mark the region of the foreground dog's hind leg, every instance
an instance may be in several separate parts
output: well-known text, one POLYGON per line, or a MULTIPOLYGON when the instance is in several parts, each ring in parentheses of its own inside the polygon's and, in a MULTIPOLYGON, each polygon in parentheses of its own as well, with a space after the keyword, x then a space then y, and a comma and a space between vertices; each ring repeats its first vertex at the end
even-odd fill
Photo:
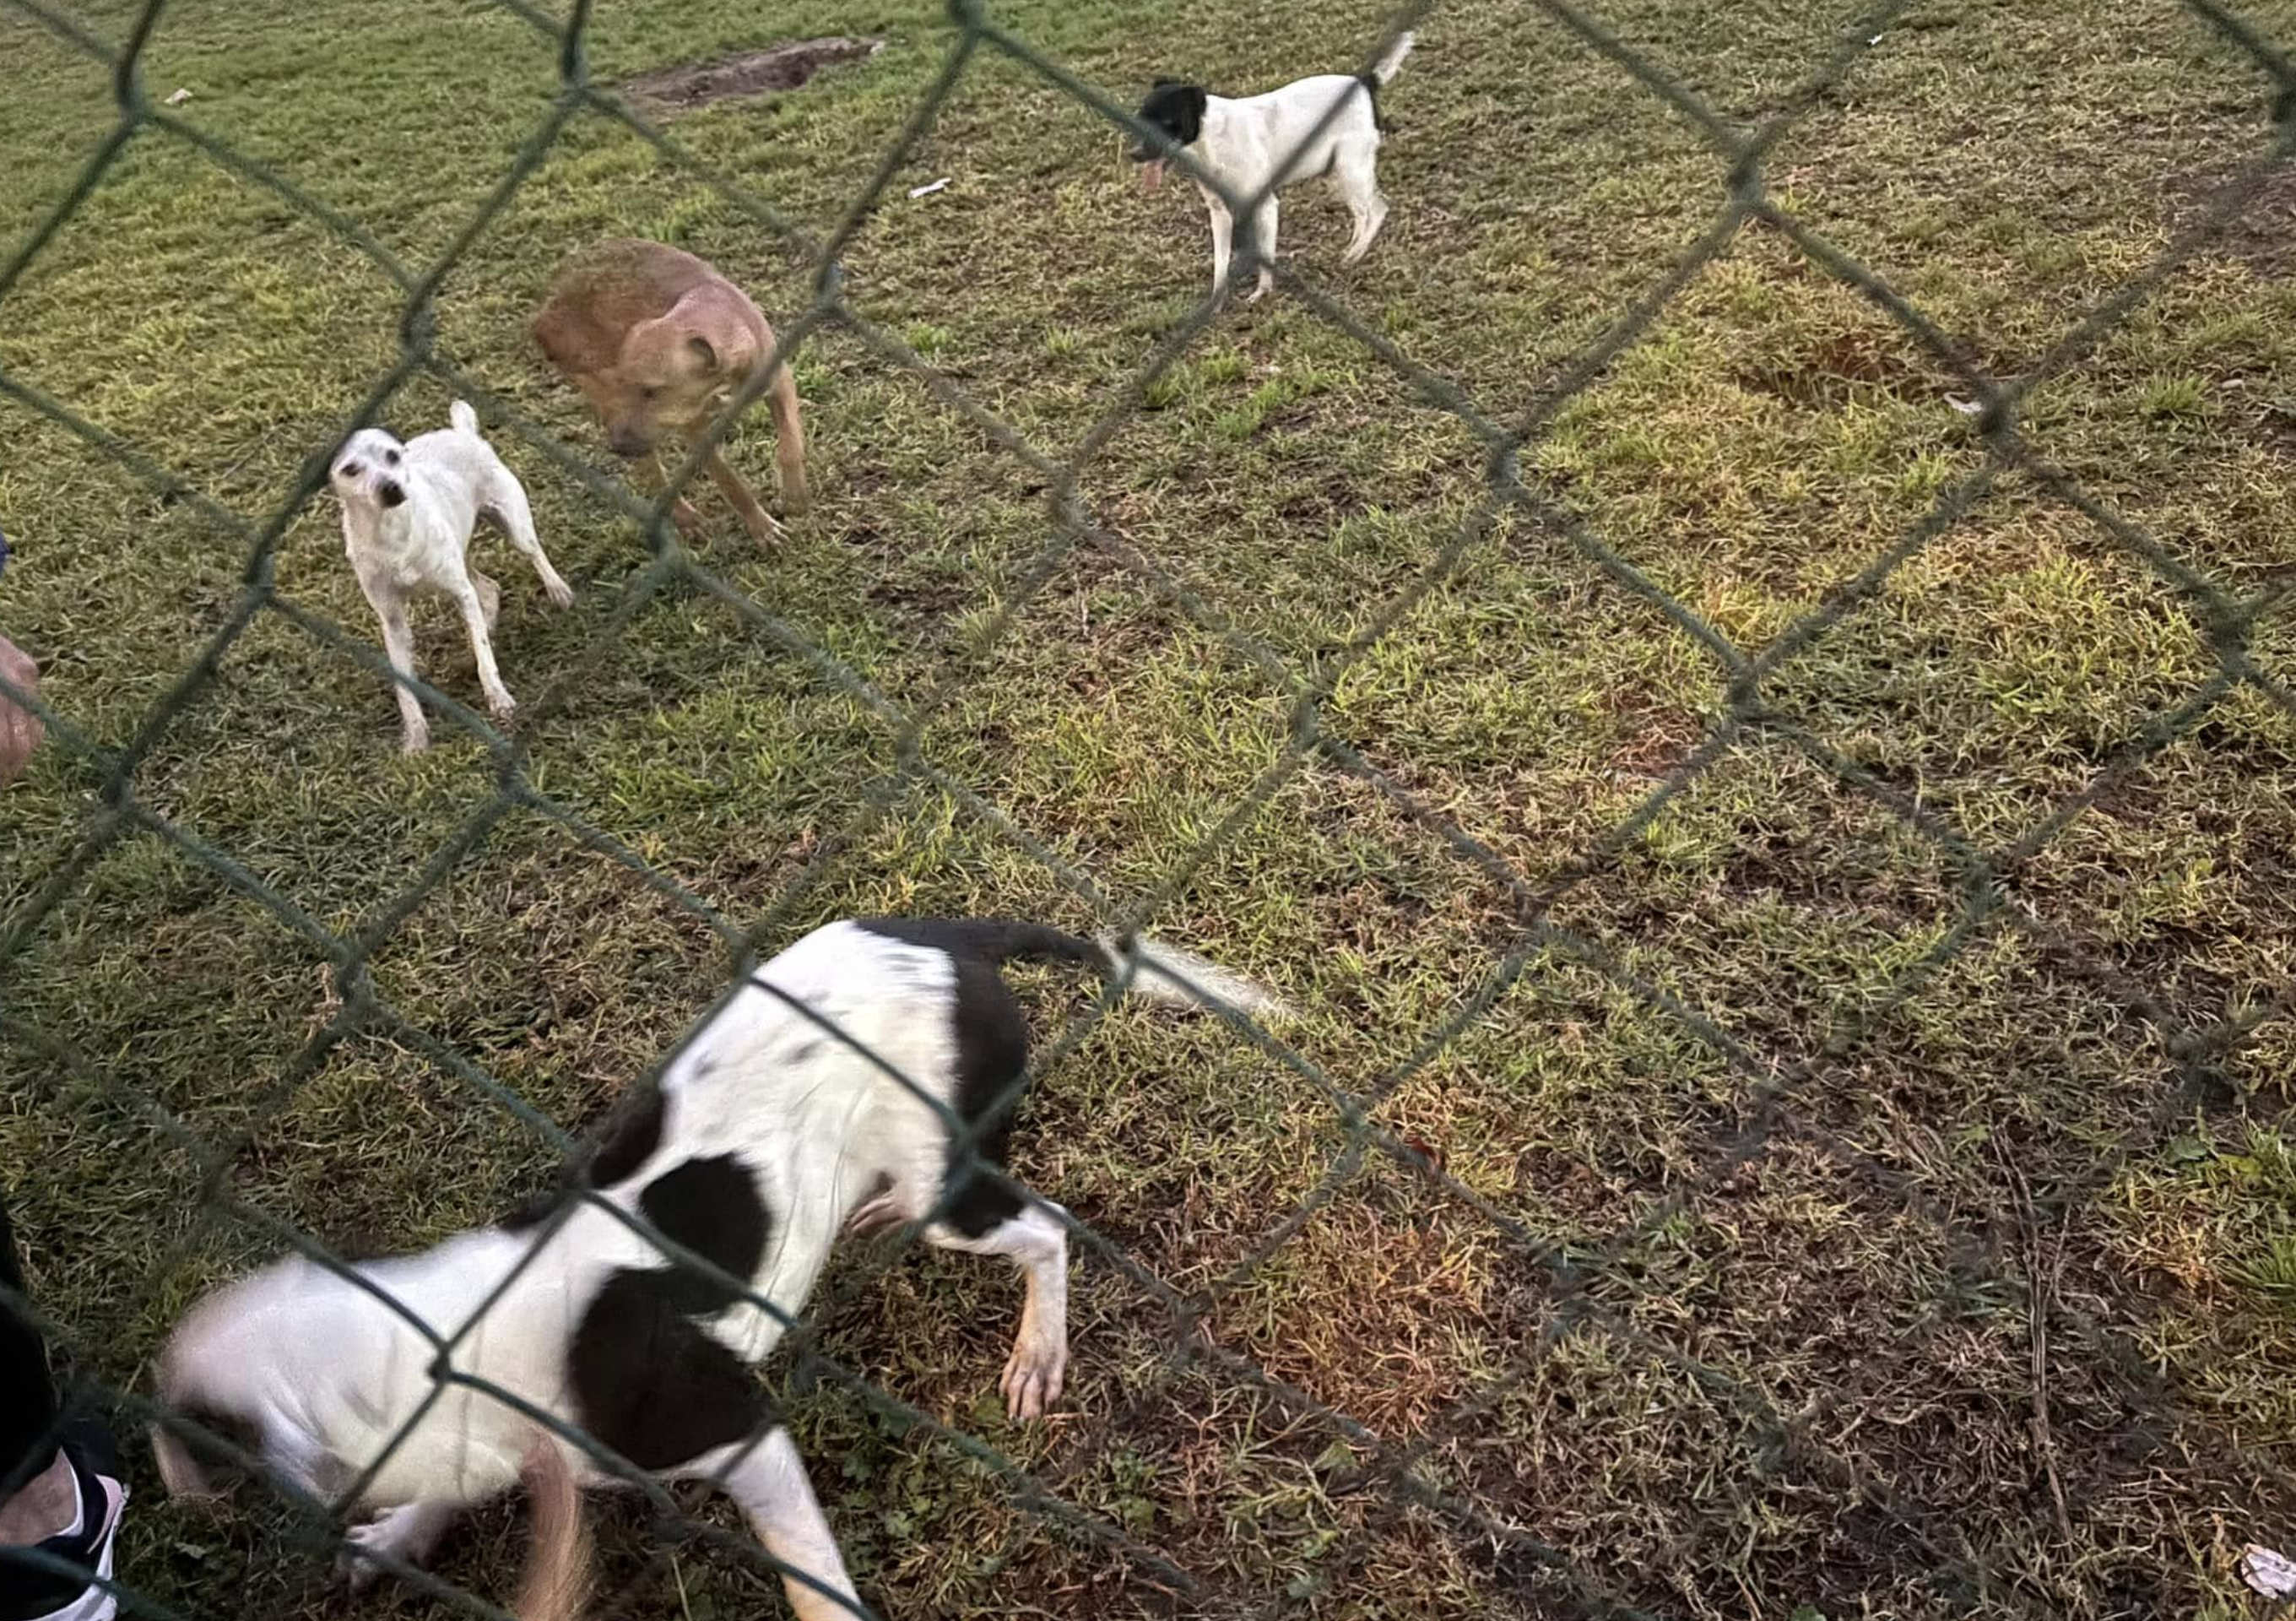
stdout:
POLYGON ((856 1621, 858 1601, 832 1535, 789 1433, 777 1426, 758 1441, 739 1443, 706 1452, 676 1471, 676 1477, 717 1482, 736 1502, 765 1550, 784 1568, 784 1593, 799 1621, 856 1621), (800 1579, 791 1570, 811 1577, 811 1583, 800 1579))
POLYGON ((937 1247, 978 1255, 1007 1256, 1021 1268, 1026 1280, 1026 1296, 1014 1345, 999 1383, 1011 1417, 1015 1420, 1037 1419, 1057 1403, 1062 1389, 1068 1353, 1066 1230, 1059 1218, 1059 1208, 1041 1200, 991 1227, 976 1238, 939 1222, 926 1229, 925 1238, 937 1247))
MULTIPOLYGON (((574 593, 552 565, 541 546, 532 519, 530 508, 521 486, 505 473, 488 493, 488 513, 515 547, 535 568, 553 605, 562 609, 571 606, 574 593)), ((489 612, 487 621, 491 627, 495 616, 489 612)))
POLYGON ((1388 212, 1388 203, 1376 185, 1374 152, 1357 145, 1344 145, 1336 160, 1332 179, 1333 186, 1353 218, 1353 233, 1341 263, 1353 265, 1364 256, 1381 230, 1388 212))
POLYGON ((712 448, 704 465, 714 483, 736 510, 752 538, 761 545, 770 545, 777 537, 778 528, 772 517, 766 513, 740 475, 725 461, 719 450, 712 448))
POLYGON ((350 1528, 344 1534, 347 1545, 336 1559, 335 1572, 355 1592, 364 1591, 383 1574, 382 1568, 361 1553, 384 1553, 415 1567, 426 1566, 461 1507, 447 1501, 422 1500, 389 1510, 366 1524, 350 1528))
MULTIPOLYGON (((390 606, 376 605, 389 663, 400 674, 410 677, 415 674, 412 636, 403 603, 395 602, 390 606)), ((402 718, 402 753, 420 753, 429 745, 428 720, 414 693, 404 684, 392 683, 402 718)))
POLYGON ((1214 275, 1214 297, 1223 301, 1228 294, 1227 278, 1232 257, 1233 216, 1224 203, 1216 199, 1208 199, 1213 242, 1214 275))

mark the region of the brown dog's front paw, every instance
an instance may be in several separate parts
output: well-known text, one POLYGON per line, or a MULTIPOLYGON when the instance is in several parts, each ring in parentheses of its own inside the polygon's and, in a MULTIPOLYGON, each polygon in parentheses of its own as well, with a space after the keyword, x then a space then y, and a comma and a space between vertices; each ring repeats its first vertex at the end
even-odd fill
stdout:
POLYGON ((681 535, 691 538, 703 531, 704 526, 701 514, 692 504, 682 498, 672 504, 669 515, 681 535))

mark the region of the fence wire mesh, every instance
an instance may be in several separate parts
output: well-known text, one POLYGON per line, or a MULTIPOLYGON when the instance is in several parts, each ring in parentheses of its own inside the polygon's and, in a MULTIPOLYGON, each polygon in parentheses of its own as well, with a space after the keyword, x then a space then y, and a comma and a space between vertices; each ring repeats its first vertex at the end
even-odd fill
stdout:
MULTIPOLYGON (((2194 1421, 2193 1400, 2125 1332, 2062 1297, 2040 1301, 2038 1241, 2027 1237, 2095 1197, 2126 1158, 2189 1112, 2244 1041, 2296 1006, 2287 987, 2221 1021, 2199 1026, 2020 901, 2017 872, 2089 807, 2237 692, 2296 717, 2296 694, 2251 654, 2258 625, 2287 588, 2242 595, 2187 561, 2026 441, 2020 416, 2038 389, 2092 353, 2174 273, 2240 215, 2296 148, 2296 66, 2242 15, 2213 0, 2185 0, 2281 100, 2258 150, 2152 261, 2070 320, 2037 363, 2011 378, 1994 375, 1903 292, 1782 204, 1765 166, 1796 122, 1837 91, 1910 1, 1882 4, 1842 31, 1767 120, 1749 128, 1720 112, 1597 20, 1555 0, 1531 6, 1688 124, 1718 160, 1711 224, 1513 421, 1486 412, 1454 382, 1288 259, 1270 266, 1281 292, 1373 355, 1480 448, 1479 498, 1405 588, 1309 661, 1281 651, 1103 521, 1086 475, 1223 309, 1209 293, 1166 333, 1072 447, 1049 451, 871 316, 847 286, 841 260, 967 74, 986 53, 1010 59, 1134 140, 1156 140, 1126 107, 972 0, 952 0, 939 69, 868 179, 824 235, 687 148, 594 78, 585 56, 593 9, 495 0, 557 53, 556 93, 512 161, 440 253, 425 266, 402 260, 354 218, 154 99, 143 78, 145 52, 171 0, 147 0, 117 45, 44 0, 4 3, 109 72, 117 120, 66 195, 0 266, 0 308, 142 141, 178 142, 316 224, 387 277, 398 297, 398 355, 258 520, 205 495, 188 479, 0 364, 0 392, 244 548, 241 588, 187 666, 122 736, 100 736, 51 695, 0 686, 98 775, 84 833, 0 929, 0 984, 123 840, 149 837, 177 852, 299 936, 327 966, 331 1009, 226 1140, 207 1134, 118 1065, 25 1016, 0 992, 0 1028, 40 1078, 27 1091, 36 1110, 93 1102, 140 1116, 201 1176, 201 1220, 140 1286, 147 1301, 169 1297, 176 1271, 216 1223, 238 1223, 370 1293, 408 1321, 437 1355, 434 1402, 468 1386, 520 1409, 630 1484, 664 1550, 696 1537, 769 1575, 787 1570, 753 1541, 697 1516, 690 1505, 573 1425, 455 1363, 507 1279, 455 1325, 422 1322, 341 1255, 237 1190, 234 1170, 347 1041, 380 1035, 403 1045, 578 1169, 595 1148, 395 1004, 369 975, 395 934, 515 815, 530 815, 619 867, 723 943, 734 995, 791 937, 829 868, 921 789, 944 794, 1026 853, 1103 927, 1146 931, 1304 768, 1342 774, 1485 876, 1508 900, 1507 949, 1482 983, 1463 987, 1454 1012, 1367 1078, 1332 1074, 1274 1026, 1215 1005, 1237 1035, 1322 1100, 1337 1136, 1323 1175, 1205 1288, 1169 1284, 1124 1244, 1063 1214, 1086 1266, 1123 1280, 1159 1314, 1164 1362, 1109 1412, 1079 1422, 1055 1468, 1036 1469, 882 1388, 822 1348, 819 1323, 883 1277, 939 1207, 794 1316, 570 1173, 574 1199, 537 1234, 529 1261, 557 1224, 585 1204, 635 1228, 676 1263, 782 1321, 791 1363, 1003 1480, 1026 1514, 1116 1556, 1133 1577, 1180 1612, 1278 1616, 1314 1602, 1314 1591, 1241 1592, 1064 1493, 1192 1374, 1210 1370, 1354 1449, 1344 1489, 1383 1501, 1358 1537, 1409 1515, 1491 1558, 1524 1613, 1634 1617, 1653 1613, 1434 1464, 1432 1437, 1395 1437, 1363 1423, 1224 1345, 1207 1328, 1218 1304, 1259 1275, 1341 1193, 1383 1161, 1477 1214, 1544 1293, 1535 1330, 1439 1428, 1446 1435, 1495 1418, 1561 1345, 1591 1332, 1653 1360, 1744 1425, 1772 1480, 1855 1503, 1888 1560, 1919 1564, 1918 1578, 1943 1607, 2022 1616, 2065 1613, 2026 1573, 1997 1569, 1955 1521, 1963 1506, 1902 1501, 1766 1387, 1641 1327, 1610 1297, 1613 1263, 1749 1166, 1787 1148, 1835 1166, 1932 1235, 1950 1258, 1948 1293, 1911 1328, 1941 1337, 1960 1300, 1995 1291, 2027 1309, 2137 1389, 2123 1423, 2129 1436, 2167 1434, 2194 1421), (913 379, 1042 485, 1047 533, 974 640, 975 659, 899 699, 682 543, 668 517, 680 493, 751 401, 735 399, 656 495, 645 496, 489 388, 440 347, 436 313, 447 281, 577 119, 594 115, 627 130, 810 268, 811 298, 777 335, 783 359, 833 329, 913 379), (345 436, 375 421, 400 391, 427 377, 649 538, 652 562, 631 577, 576 666, 599 665, 655 599, 680 592, 713 603, 888 728, 878 776, 766 907, 736 918, 544 787, 532 741, 543 723, 586 697, 580 673, 539 694, 514 733, 448 692, 397 673, 365 637, 281 593, 274 563, 345 436), (1972 400, 1975 468, 1939 489, 1925 516, 1764 646, 1745 647, 1665 588, 1523 468, 1563 413, 1645 338, 1690 283, 1750 231, 1765 230, 1906 333, 1972 400), (2205 625, 2214 673, 2179 704, 2152 717, 2080 791, 2005 842, 1980 840, 1774 704, 1764 684, 1834 631, 2005 480, 2020 478, 2091 520, 2205 625), (1325 723, 1346 675, 1456 575, 1504 518, 1567 547, 1702 648, 1726 695, 1708 730, 1647 795, 1575 859, 1538 882, 1325 723), (1038 592, 1078 553, 1095 554, 1259 671, 1284 695, 1292 736, 1277 758, 1170 867, 1160 885, 1118 895, 928 752, 929 728, 1038 592), (1911 835, 1954 875, 1960 911, 1817 1046, 1780 1055, 1726 1027, 1555 917, 1673 805, 1749 740, 1789 752, 1911 835), (352 929, 340 931, 160 807, 143 788, 154 752, 266 619, 289 625, 422 702, 476 741, 493 768, 491 790, 413 876, 352 929), (2000 933, 2030 940, 2150 1030, 2181 1081, 2086 1176, 2036 1193, 2012 1164, 2013 1207, 1974 1212, 1942 1204, 1917 1177, 1807 1107, 1807 1094, 1967 952, 2000 933), (1380 1118, 1381 1107, 1470 1031, 1536 966, 1559 963, 1661 1015, 1747 1089, 1735 1115, 1629 1224, 1562 1245, 1448 1169, 1441 1154, 1380 1118)), ((171 1426, 257 1469, 317 1543, 338 1532, 388 1452, 322 1502, 130 1386, 91 1381, 79 1393, 136 1426, 171 1426)), ((984 1119, 1091 1038, 1125 988, 1119 981, 1070 1016, 984 1119)), ((383 1552, 365 1557, 456 1612, 496 1616, 500 1603, 383 1552)), ((867 1054, 945 1115, 974 1173, 1029 1196, 978 1150, 980 1130, 867 1054)), ((2296 1488, 2274 1450, 2209 1432, 2296 1510, 2296 1488)), ((1366 70, 1410 29, 1440 28, 1441 7, 1401 8, 1357 60, 1366 70)), ((126 1614, 186 1614, 139 1585, 132 1568, 103 1581, 126 1614)), ((87 1367, 41 1302, 12 1299, 87 1367)), ((1259 269, 1249 226, 1240 230, 1234 286, 1259 269)), ((619 1590, 660 1578, 664 1551, 619 1590)), ((1227 198, 1240 223, 1261 196, 1227 198)), ((633 1089, 652 1087, 681 1041, 633 1089)))

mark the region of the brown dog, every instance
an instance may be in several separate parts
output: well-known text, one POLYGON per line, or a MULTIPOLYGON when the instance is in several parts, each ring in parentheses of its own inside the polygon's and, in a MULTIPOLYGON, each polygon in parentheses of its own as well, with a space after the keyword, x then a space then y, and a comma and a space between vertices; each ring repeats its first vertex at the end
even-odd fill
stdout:
MULTIPOLYGON (((664 481, 656 449, 664 434, 698 438, 773 350, 774 334, 753 301, 707 262, 656 241, 613 238, 570 257, 560 266, 530 331, 549 361, 581 391, 601 420, 611 449, 638 465, 657 487, 664 481)), ((764 393, 774 421, 783 506, 791 515, 803 512, 807 498, 798 397, 787 366, 777 364, 764 393)), ((715 448, 704 462, 709 475, 761 545, 773 539, 777 526, 715 448)), ((693 508, 681 498, 671 512, 681 531, 691 534, 700 523, 693 508)))

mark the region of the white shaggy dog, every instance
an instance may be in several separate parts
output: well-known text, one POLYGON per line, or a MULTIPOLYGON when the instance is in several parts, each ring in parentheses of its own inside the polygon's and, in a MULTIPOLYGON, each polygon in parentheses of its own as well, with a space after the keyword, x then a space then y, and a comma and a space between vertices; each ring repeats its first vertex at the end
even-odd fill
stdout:
MULTIPOLYGON (((534 1419, 463 1380, 482 1379, 583 1430, 634 1464, 668 1478, 721 1480, 772 1557, 812 1580, 784 1579, 800 1621, 847 1621, 851 1584, 795 1449, 751 1371, 782 1336, 783 1318, 800 1312, 840 1232, 932 1217, 922 1235, 936 1247, 1010 1258, 1026 1273, 1026 1299, 1001 1386, 1013 1418, 1036 1418, 1060 1396, 1066 1362, 1066 1234, 1055 1205, 1022 1197, 954 1154, 949 1116, 980 1130, 973 1152, 1001 1164, 1008 1122, 989 1111, 1026 1067, 1028 1026, 997 967, 1011 959, 1064 959, 1114 976, 1128 957, 1144 994, 1191 1002, 1185 984, 1242 1011, 1273 1009, 1273 998, 1199 959, 1144 941, 1104 945, 1025 922, 887 920, 836 922, 811 932, 767 964, 701 1027, 589 1165, 587 1188, 408 1257, 359 1264, 362 1285, 295 1256, 213 1294, 189 1312, 163 1351, 157 1391, 166 1406, 233 1437, 316 1494, 339 1495, 373 1468, 357 1503, 382 1516, 352 1535, 364 1547, 420 1561, 457 1511, 511 1487, 537 1435, 534 1419), (748 1287, 745 1292, 683 1264, 627 1222, 633 1214, 748 1287)), ((188 1444, 163 1428, 153 1437, 163 1479, 176 1493, 214 1489, 188 1444)), ((578 1451, 571 1465, 586 1482, 606 1481, 578 1451)))
MULTIPOLYGON (((534 564, 552 603, 562 608, 570 605, 573 593, 542 551, 521 484, 482 437, 473 408, 459 399, 450 407, 451 428, 424 434, 405 443, 381 428, 361 429, 339 451, 329 476, 341 504, 346 550, 363 589, 380 621, 391 667, 407 677, 416 672, 406 606, 413 597, 427 592, 450 595, 461 608, 489 707, 496 718, 507 720, 516 706, 500 677, 489 639, 501 599, 496 583, 467 564, 466 551, 476 520, 483 515, 494 523, 534 564)), ((402 749, 411 753, 427 747, 428 722, 413 691, 395 683, 402 720, 402 749)))
MULTIPOLYGON (((1353 265, 1367 251, 1387 217, 1388 204, 1376 184, 1375 158, 1381 141, 1376 96, 1414 48, 1414 37, 1406 31, 1398 37, 1369 75, 1327 74, 1305 78, 1257 96, 1235 99, 1211 95, 1201 86, 1159 78, 1135 116, 1190 154, 1207 175, 1242 204, 1267 187, 1251 230, 1260 267, 1252 301, 1270 290, 1277 236, 1277 189, 1297 180, 1328 176, 1353 218, 1353 234, 1341 262, 1353 265)), ((1198 180, 1211 218, 1215 292, 1225 297, 1234 234, 1233 212, 1218 190, 1198 180)), ((1144 142, 1130 153, 1143 167, 1144 185, 1152 191, 1160 181, 1165 154, 1144 142)))

